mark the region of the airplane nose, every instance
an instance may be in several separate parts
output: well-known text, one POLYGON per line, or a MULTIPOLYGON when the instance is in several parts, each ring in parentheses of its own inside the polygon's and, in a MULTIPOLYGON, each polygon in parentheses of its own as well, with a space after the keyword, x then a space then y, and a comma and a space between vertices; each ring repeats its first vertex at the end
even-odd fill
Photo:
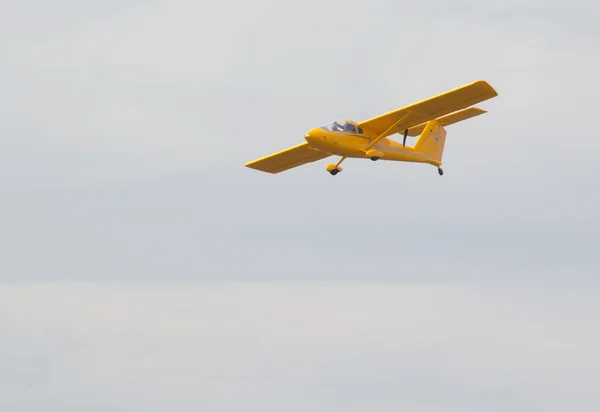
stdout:
POLYGON ((310 146, 315 148, 321 145, 322 143, 323 137, 319 130, 309 130, 304 134, 305 139, 310 146))

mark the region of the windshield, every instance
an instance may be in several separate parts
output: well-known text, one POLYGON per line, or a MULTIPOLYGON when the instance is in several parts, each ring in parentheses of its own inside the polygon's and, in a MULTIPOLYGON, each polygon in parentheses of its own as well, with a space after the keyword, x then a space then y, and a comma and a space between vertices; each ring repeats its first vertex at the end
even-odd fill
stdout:
POLYGON ((358 131, 357 132, 357 128, 354 124, 344 121, 336 121, 321 127, 323 129, 331 131, 337 131, 342 132, 353 133, 362 132, 362 130, 358 131))

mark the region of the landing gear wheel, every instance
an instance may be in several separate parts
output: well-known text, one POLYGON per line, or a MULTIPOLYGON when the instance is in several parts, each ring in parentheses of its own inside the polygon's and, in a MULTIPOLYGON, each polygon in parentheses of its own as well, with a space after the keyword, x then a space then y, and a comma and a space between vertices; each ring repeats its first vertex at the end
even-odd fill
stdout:
POLYGON ((444 173, 442 168, 438 167, 438 172, 440 176, 444 174, 442 173, 444 173))
POLYGON ((340 161, 336 164, 330 164, 326 166, 326 169, 330 174, 335 176, 337 174, 342 171, 342 167, 340 165, 345 158, 346 157, 342 157, 340 161))
POLYGON ((374 156, 370 158, 372 161, 377 161, 379 158, 380 157, 374 156))

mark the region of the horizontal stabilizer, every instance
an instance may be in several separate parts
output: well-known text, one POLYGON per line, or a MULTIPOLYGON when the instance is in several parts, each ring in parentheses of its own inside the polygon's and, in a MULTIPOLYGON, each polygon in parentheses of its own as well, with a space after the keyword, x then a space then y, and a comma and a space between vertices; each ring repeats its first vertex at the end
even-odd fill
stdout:
MULTIPOLYGON (((471 107, 466 109, 465 109, 440 118, 438 120, 442 126, 446 126, 463 121, 482 114, 487 113, 485 110, 475 107, 471 107)), ((421 135, 427 124, 426 122, 408 129, 408 136, 417 136, 421 135)))
POLYGON ((264 157, 245 164, 246 167, 265 172, 274 174, 309 163, 329 157, 330 154, 314 150, 308 147, 308 143, 303 143, 298 145, 281 151, 264 157))

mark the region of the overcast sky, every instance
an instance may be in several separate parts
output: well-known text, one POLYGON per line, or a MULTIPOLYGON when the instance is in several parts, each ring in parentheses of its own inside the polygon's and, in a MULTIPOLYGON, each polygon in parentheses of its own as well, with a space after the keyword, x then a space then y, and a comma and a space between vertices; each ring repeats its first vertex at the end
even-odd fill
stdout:
POLYGON ((238 410, 411 411, 553 411, 598 409, 600 355, 599 213, 597 125, 600 61, 600 7, 592 0, 465 1, 252 1, 207 2, 171 0, 76 1, 0 0, 0 341, 0 411, 238 410), (337 119, 363 120, 479 79, 487 80, 500 95, 479 105, 490 113, 449 127, 442 178, 431 165, 346 160, 343 173, 333 177, 324 170, 329 159, 274 176, 243 167, 246 162, 302 142, 305 131, 337 119))

